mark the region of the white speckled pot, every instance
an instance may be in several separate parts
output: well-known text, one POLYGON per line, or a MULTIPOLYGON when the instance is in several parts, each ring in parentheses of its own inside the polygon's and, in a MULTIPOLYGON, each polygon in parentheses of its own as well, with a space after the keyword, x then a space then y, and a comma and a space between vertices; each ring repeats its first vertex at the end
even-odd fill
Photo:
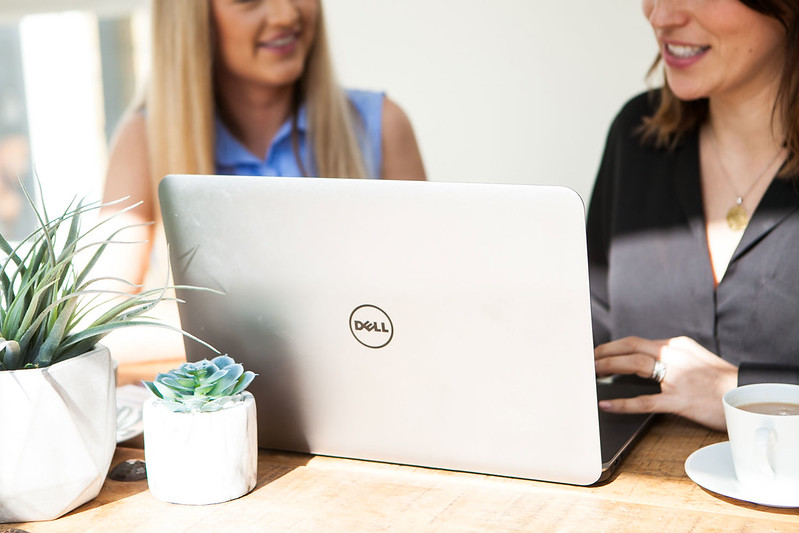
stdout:
POLYGON ((116 445, 116 392, 114 372, 108 348, 98 345, 94 350, 83 355, 44 368, 9 371, 0 371, 0 523, 49 520, 57 518, 97 496, 107 475, 116 445))
POLYGON ((149 489, 153 496, 160 500, 172 503, 196 505, 219 503, 240 497, 251 491, 256 485, 258 452, 257 440, 256 403, 251 393, 243 392, 243 400, 235 405, 218 411, 201 413, 175 413, 156 398, 150 398, 145 402, 143 411, 145 458, 149 489))

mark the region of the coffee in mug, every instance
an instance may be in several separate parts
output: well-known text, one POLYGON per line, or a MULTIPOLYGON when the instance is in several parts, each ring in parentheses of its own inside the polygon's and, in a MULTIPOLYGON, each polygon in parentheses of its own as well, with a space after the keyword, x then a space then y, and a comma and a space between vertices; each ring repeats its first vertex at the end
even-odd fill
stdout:
POLYGON ((741 386, 726 393, 723 398, 723 403, 734 467, 737 478, 746 490, 772 494, 786 491, 799 492, 799 415, 799 385, 766 383, 741 386))
POLYGON ((783 402, 760 402, 737 406, 740 409, 755 413, 771 415, 788 416, 799 415, 799 404, 783 402))

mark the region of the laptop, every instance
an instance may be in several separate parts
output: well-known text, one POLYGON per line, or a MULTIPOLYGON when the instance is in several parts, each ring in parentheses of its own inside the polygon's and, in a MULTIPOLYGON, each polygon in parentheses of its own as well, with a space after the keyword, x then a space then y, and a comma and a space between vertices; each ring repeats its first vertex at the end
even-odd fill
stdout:
MULTIPOLYGON (((182 327, 259 374, 249 388, 257 402, 259 447, 582 485, 605 480, 648 421, 649 416, 607 416, 597 409, 598 388, 594 368, 583 202, 573 190, 557 186, 513 185, 340 179, 169 175, 160 182, 159 195, 175 284, 215 288, 225 294, 179 291, 182 327)), ((185 343, 189 361, 214 356, 208 349, 192 341, 185 343)), ((632 391, 613 392, 610 396, 639 394, 648 384, 632 384, 632 391)))

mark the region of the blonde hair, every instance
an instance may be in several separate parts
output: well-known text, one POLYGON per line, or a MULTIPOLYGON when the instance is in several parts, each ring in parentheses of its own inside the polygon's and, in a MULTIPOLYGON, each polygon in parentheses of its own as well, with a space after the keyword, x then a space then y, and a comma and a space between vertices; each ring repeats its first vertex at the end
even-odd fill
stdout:
MULTIPOLYGON (((213 74, 214 40, 210 2, 206 0, 152 0, 152 70, 149 89, 145 97, 150 168, 155 187, 162 177, 170 173, 209 174, 214 172, 214 126, 215 114, 213 74)), ((361 125, 357 113, 336 80, 330 56, 320 2, 316 36, 295 91, 294 120, 301 105, 305 104, 307 109, 309 148, 313 157, 312 168, 305 170, 321 177, 367 177, 366 163, 358 141, 361 125)), ((305 167, 297 154, 296 129, 292 133, 297 160, 301 169, 305 167)))

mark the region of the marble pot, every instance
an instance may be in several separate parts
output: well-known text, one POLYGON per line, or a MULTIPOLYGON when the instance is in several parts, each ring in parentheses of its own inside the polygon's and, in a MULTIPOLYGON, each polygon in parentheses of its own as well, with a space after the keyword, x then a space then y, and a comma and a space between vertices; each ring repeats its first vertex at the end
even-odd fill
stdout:
POLYGON ((59 517, 97 496, 107 475, 116 445, 116 383, 109 349, 98 344, 91 352, 44 368, 0 371, 0 523, 49 520, 59 517))
POLYGON ((240 497, 250 492, 256 485, 258 455, 256 409, 255 400, 250 392, 241 393, 242 399, 229 407, 213 412, 174 412, 155 396, 145 401, 143 414, 145 457, 148 484, 151 494, 157 499, 171 503, 198 505, 219 503, 240 497))

